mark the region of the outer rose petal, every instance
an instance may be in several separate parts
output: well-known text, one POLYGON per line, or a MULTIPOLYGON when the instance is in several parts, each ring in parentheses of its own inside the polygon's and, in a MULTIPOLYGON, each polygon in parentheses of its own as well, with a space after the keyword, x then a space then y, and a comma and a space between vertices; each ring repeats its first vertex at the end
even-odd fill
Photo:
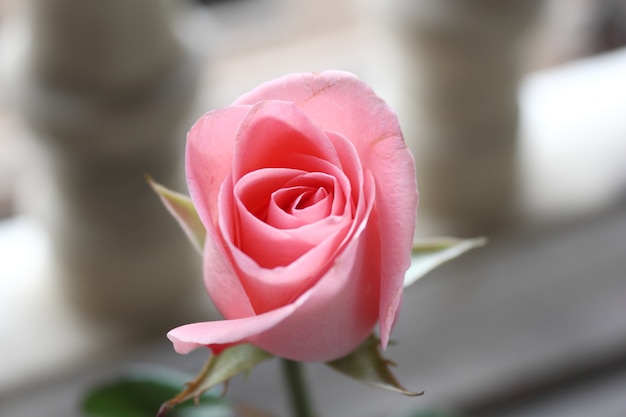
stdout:
MULTIPOLYGON (((235 320, 198 323, 181 326, 169 332, 168 336, 179 353, 186 353, 200 346, 209 346, 219 351, 223 345, 246 342, 250 342, 279 356, 298 361, 316 361, 323 362, 336 359, 349 353, 368 337, 378 318, 378 309, 363 300, 378 299, 379 259, 378 254, 379 240, 376 212, 365 213, 365 219, 355 232, 354 237, 326 274, 320 280, 293 303, 257 316, 235 320), (301 337, 294 338, 294 333, 301 337)), ((368 196, 364 204, 372 208, 374 193, 373 181, 369 177, 365 192, 368 196)))
POLYGON ((381 344, 386 347, 401 301, 404 275, 410 264, 410 251, 412 246, 418 198, 413 157, 403 140, 396 115, 390 107, 373 92, 371 88, 351 74, 337 71, 330 71, 317 74, 293 74, 265 83, 239 98, 234 105, 249 105, 265 100, 283 100, 295 102, 321 129, 338 132, 350 140, 357 149, 364 167, 373 174, 377 186, 376 205, 379 216, 381 249, 380 328, 381 344))
POLYGON ((192 127, 187 135, 186 156, 187 183, 192 200, 205 227, 215 222, 217 218, 217 198, 220 186, 231 172, 235 139, 240 126, 245 116, 250 110, 252 106, 231 106, 225 108, 212 111, 202 116, 192 127))
POLYGON ((176 352, 186 354, 199 347, 207 346, 211 346, 213 350, 219 352, 221 346, 229 346, 249 339, 259 333, 264 332, 275 326, 291 314, 297 309, 297 305, 294 303, 261 315, 237 319, 196 323, 180 326, 168 332, 168 338, 173 342, 176 352))
POLYGON ((214 302, 222 314, 229 319, 233 319, 249 317, 255 314, 254 310, 250 302, 249 298, 238 277, 230 257, 225 249, 220 236, 212 222, 207 225, 207 238, 205 242, 203 261, 203 274, 206 288, 210 294, 219 294, 220 299, 214 299, 214 302), (219 302, 224 299, 226 302, 219 302))
POLYGON ((218 199, 219 191, 225 180, 231 174, 235 140, 241 123, 250 110, 252 106, 231 106, 206 113, 194 124, 187 135, 186 158, 187 183, 193 203, 206 229, 207 235, 205 242, 203 262, 205 286, 210 278, 212 286, 218 289, 222 297, 231 301, 221 313, 231 318, 247 317, 255 314, 244 288, 238 280, 233 264, 222 243, 222 239, 216 228, 218 216, 218 199))

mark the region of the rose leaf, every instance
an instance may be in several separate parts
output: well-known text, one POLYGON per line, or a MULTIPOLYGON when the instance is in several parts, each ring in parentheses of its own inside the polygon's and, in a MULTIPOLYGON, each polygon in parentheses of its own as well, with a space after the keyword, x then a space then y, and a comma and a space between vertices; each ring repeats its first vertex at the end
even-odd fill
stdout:
POLYGON ((163 203, 172 216, 176 219, 190 239, 194 247, 201 253, 205 242, 206 231, 195 209, 191 200, 188 196, 173 191, 153 181, 151 177, 146 174, 146 180, 160 198, 163 203))
MULTIPOLYGON (((188 376, 171 370, 148 368, 130 370, 89 390, 82 401, 81 408, 83 415, 87 417, 153 417, 163 402, 176 394, 188 376)), ((171 417, 189 417, 193 415, 199 415, 215 417, 231 417, 235 415, 234 409, 229 402, 219 397, 219 393, 211 392, 205 394, 198 399, 197 405, 193 403, 186 403, 177 410, 171 417)))
POLYGON ((418 396, 423 394, 423 392, 417 393, 408 390, 401 385, 392 373, 388 367, 394 363, 384 358, 383 358, 380 352, 378 339, 372 335, 354 351, 346 356, 336 360, 327 363, 331 368, 347 376, 372 386, 383 389, 400 393, 409 396, 418 396))
POLYGON ((486 238, 461 239, 454 238, 432 238, 415 241, 412 252, 411 265, 405 275, 404 286, 405 288, 413 284, 426 274, 442 264, 453 259, 470 250, 479 247, 486 245, 486 238))
POLYGON ((261 362, 272 357, 270 353, 264 351, 250 344, 241 344, 229 348, 216 355, 211 355, 200 372, 193 381, 187 383, 185 389, 169 400, 162 404, 157 417, 163 417, 175 406, 192 398, 198 399, 204 392, 217 385, 226 382, 234 376, 240 373, 248 371, 261 362))

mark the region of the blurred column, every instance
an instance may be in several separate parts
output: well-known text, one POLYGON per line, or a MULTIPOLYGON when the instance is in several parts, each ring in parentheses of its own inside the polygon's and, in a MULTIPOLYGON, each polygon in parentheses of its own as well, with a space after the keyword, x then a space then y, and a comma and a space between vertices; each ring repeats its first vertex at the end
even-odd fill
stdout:
POLYGON ((195 95, 197 80, 197 64, 171 31, 166 3, 156 0, 109 0, 96 2, 80 0, 31 0, 28 10, 29 41, 17 93, 25 118, 37 137, 38 158, 31 173, 30 186, 23 195, 22 207, 40 218, 50 234, 54 259, 53 274, 69 300, 83 316, 109 322, 141 332, 166 329, 173 324, 179 324, 190 294, 200 281, 199 257, 144 180, 144 172, 171 188, 183 191, 183 155, 185 131, 189 124, 187 115, 195 95))
POLYGON ((536 0, 397 0, 387 4, 388 26, 392 28, 400 50, 401 62, 398 82, 402 85, 401 112, 406 137, 415 155, 420 193, 420 223, 430 229, 428 233, 446 233, 458 235, 472 235, 489 233, 509 225, 515 213, 516 175, 516 143, 518 114, 517 91, 520 69, 518 42, 540 2, 536 0))

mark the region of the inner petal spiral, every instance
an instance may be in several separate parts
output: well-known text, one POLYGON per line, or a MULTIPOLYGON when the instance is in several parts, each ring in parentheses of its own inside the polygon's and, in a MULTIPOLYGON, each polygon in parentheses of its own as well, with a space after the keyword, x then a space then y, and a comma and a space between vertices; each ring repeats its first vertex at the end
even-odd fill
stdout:
POLYGON ((333 199, 333 190, 322 186, 315 187, 311 186, 297 186, 280 189, 272 193, 268 207, 266 223, 281 229, 290 229, 295 228, 309 224, 325 218, 331 214, 333 199))

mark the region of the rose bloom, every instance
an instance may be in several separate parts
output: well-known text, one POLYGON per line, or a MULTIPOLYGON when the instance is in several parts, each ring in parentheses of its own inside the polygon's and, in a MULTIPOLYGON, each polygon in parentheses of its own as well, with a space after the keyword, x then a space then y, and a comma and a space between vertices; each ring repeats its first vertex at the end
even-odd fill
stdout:
POLYGON ((186 152, 187 181, 192 200, 207 231, 203 257, 204 281, 209 294, 225 320, 184 325, 167 333, 177 352, 186 353, 200 346, 207 346, 217 353, 234 344, 249 343, 276 355, 298 361, 330 361, 348 354, 368 337, 378 321, 382 347, 386 348, 401 302, 404 275, 409 266, 418 199, 413 158, 403 139, 396 114, 364 83, 350 73, 330 71, 319 73, 289 75, 264 84, 241 97, 228 107, 206 113, 189 131, 186 152))

